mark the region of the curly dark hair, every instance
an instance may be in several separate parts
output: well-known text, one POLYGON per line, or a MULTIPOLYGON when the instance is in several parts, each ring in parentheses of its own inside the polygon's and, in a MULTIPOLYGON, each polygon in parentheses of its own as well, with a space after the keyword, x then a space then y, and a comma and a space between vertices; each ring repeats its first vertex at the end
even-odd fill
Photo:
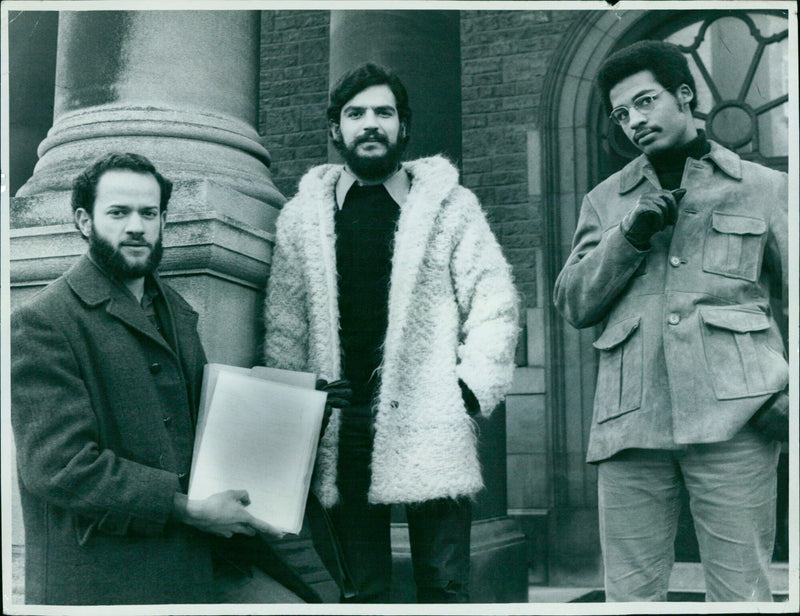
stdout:
POLYGON ((165 212, 172 192, 172 182, 160 174, 146 157, 138 154, 112 152, 102 156, 81 172, 73 181, 71 202, 73 213, 81 208, 92 216, 96 193, 97 185, 102 175, 108 171, 118 169, 128 170, 140 173, 153 175, 160 187, 160 212, 165 212))
POLYGON ((346 103, 362 91, 372 86, 379 85, 387 85, 394 95, 400 123, 405 127, 401 141, 404 146, 410 135, 411 112, 407 90, 397 75, 389 69, 370 62, 357 67, 343 75, 335 85, 330 94, 330 103, 327 109, 327 116, 329 123, 339 125, 342 109, 346 103))
POLYGON ((652 72, 658 82, 668 91, 674 94, 680 85, 687 84, 695 95, 689 103, 693 112, 697 106, 697 94, 695 82, 685 56, 676 45, 662 41, 643 40, 615 52, 606 59, 599 70, 596 81, 608 114, 612 111, 609 93, 614 86, 624 79, 636 73, 647 70, 652 72))

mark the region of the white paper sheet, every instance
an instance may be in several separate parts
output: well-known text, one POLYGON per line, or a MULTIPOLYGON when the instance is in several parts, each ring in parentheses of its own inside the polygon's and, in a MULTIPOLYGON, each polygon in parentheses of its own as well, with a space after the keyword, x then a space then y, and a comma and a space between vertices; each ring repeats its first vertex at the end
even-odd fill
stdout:
MULTIPOLYGON (((249 375, 249 370, 211 364, 207 367, 204 381, 205 407, 201 409, 188 498, 201 499, 227 489, 247 489, 251 502, 248 508, 253 515, 284 532, 295 533, 300 531, 327 395, 308 387, 300 387, 263 379, 268 373, 258 369, 259 376, 249 375)), ((298 376, 272 373, 271 377, 314 384, 315 375, 298 376)))

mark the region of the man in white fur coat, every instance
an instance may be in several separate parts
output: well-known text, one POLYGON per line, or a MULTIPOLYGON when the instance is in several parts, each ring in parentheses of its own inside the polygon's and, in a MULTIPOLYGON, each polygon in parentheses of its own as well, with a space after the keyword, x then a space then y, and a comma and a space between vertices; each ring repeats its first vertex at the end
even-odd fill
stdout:
POLYGON ((391 577, 390 504, 406 504, 418 602, 468 602, 471 501, 483 485, 476 444, 478 437, 473 414, 489 415, 511 386, 518 326, 518 304, 510 269, 473 193, 459 185, 457 169, 441 155, 399 163, 409 137, 410 111, 405 87, 393 73, 370 63, 345 74, 332 92, 328 115, 331 137, 347 164, 315 166, 300 180, 298 194, 284 206, 279 218, 266 304, 265 363, 274 367, 312 371, 329 381, 343 380, 352 387, 352 403, 334 411, 322 436, 313 489, 329 513, 357 602, 389 602, 391 577))

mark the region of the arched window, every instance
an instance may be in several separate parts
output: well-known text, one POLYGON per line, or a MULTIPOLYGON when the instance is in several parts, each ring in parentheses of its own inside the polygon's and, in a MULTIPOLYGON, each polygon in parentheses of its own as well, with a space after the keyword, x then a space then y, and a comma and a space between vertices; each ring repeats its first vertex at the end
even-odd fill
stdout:
MULTIPOLYGON (((635 40, 644 38, 665 40, 678 45, 685 54, 696 83, 698 106, 694 113, 698 127, 705 130, 709 138, 738 153, 742 157, 785 172, 788 167, 788 36, 786 12, 748 11, 689 12, 646 33, 637 33, 635 40)), ((599 129, 598 181, 616 171, 639 153, 619 127, 609 121, 598 98, 596 124, 599 129)), ((634 41, 627 37, 616 47, 622 47, 634 41)))

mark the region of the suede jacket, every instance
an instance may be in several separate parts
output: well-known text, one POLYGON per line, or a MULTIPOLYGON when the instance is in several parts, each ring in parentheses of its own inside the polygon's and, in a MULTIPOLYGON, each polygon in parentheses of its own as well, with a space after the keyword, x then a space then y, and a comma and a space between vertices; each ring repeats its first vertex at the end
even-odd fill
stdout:
POLYGON ((675 449, 688 444, 724 441, 735 435, 769 396, 788 385, 788 366, 782 338, 772 312, 771 299, 785 311, 788 299, 788 175, 742 159, 734 153, 711 141, 711 151, 699 160, 687 159, 681 185, 687 191, 680 203, 677 222, 652 236, 650 250, 638 251, 622 234, 619 223, 641 195, 661 188, 654 169, 643 154, 593 189, 583 200, 571 253, 556 282, 554 295, 557 308, 574 327, 582 328, 602 324, 602 333, 594 343, 600 358, 587 460, 598 463, 625 448, 675 449))

